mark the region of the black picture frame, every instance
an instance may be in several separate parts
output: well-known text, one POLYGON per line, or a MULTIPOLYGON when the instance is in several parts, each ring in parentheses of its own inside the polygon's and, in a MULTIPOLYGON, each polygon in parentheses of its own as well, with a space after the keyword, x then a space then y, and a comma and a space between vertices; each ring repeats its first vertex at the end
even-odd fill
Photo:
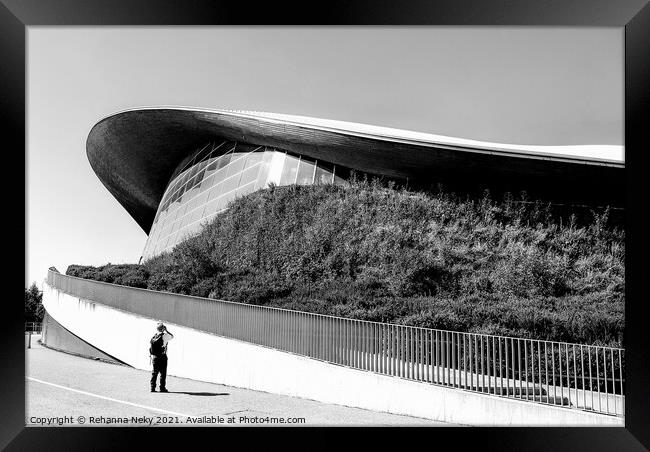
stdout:
MULTIPOLYGON (((643 222, 643 202, 634 202, 634 198, 642 198, 643 146, 647 143, 650 67, 650 7, 645 0, 484 0, 336 1, 324 3, 231 2, 202 0, 190 1, 158 0, 0 0, 0 110, 5 156, 15 160, 5 163, 5 169, 25 165, 25 155, 16 150, 25 149, 26 115, 26 27, 34 25, 160 25, 256 25, 267 24, 290 25, 468 25, 609 26, 625 28, 625 145, 626 167, 626 315, 625 342, 627 367, 626 424, 624 428, 505 428, 439 429, 419 432, 427 447, 465 447, 473 442, 482 450, 643 450, 650 447, 650 380, 649 376, 650 346, 645 323, 648 302, 644 298, 644 258, 648 247, 643 222)), ((148 428, 25 428, 25 364, 23 321, 18 282, 25 277, 17 263, 26 258, 26 252, 16 251, 4 259, 9 268, 5 272, 5 297, 2 327, 0 404, 2 416, 0 424, 0 447, 10 450, 115 449, 122 442, 132 443, 135 436, 144 437, 143 447, 155 447, 151 440, 165 444, 173 438, 192 436, 192 444, 197 445, 202 437, 226 448, 223 435, 243 437, 238 429, 219 430, 218 434, 208 429, 160 429, 153 432, 148 428)), ((25 197, 16 195, 17 187, 27 187, 26 172, 6 171, 8 194, 5 198, 5 212, 26 212, 25 197)), ((26 226, 26 217, 11 213, 10 233, 5 236, 6 244, 26 226)), ((383 442, 387 435, 364 429, 360 433, 366 447, 373 447, 372 441, 383 442)), ((388 433, 407 447, 422 447, 411 441, 411 433, 390 429, 388 433)), ((264 429, 265 435, 292 435, 305 429, 288 431, 280 429, 264 429)), ((319 429, 307 434, 314 439, 331 433, 319 429)), ((342 437, 331 435, 332 440, 343 442, 342 437)), ((241 439, 234 444, 244 447, 241 439)))

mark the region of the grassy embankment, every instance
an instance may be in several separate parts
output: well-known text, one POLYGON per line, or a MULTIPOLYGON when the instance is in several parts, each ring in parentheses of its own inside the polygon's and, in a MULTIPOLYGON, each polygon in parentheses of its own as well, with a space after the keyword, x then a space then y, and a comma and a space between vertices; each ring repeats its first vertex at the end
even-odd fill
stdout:
POLYGON ((581 225, 554 217, 549 207, 536 203, 521 204, 511 199, 496 202, 488 197, 474 201, 445 194, 432 195, 385 188, 373 183, 355 182, 348 186, 306 186, 272 187, 232 202, 230 209, 205 226, 202 233, 178 245, 171 253, 164 254, 140 265, 69 266, 67 274, 138 287, 385 322, 454 330, 594 344, 621 345, 624 320, 624 231, 608 224, 607 212, 597 214, 581 225))

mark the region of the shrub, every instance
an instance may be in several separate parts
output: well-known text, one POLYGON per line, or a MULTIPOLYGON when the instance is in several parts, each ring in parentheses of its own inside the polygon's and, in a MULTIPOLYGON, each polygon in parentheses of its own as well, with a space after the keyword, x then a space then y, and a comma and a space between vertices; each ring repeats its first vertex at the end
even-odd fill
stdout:
POLYGON ((233 201, 228 210, 206 225, 200 234, 177 245, 173 250, 139 265, 120 265, 97 267, 69 266, 67 273, 80 277, 159 290, 371 320, 446 329, 565 341, 621 345, 624 319, 624 232, 610 221, 609 210, 559 216, 548 203, 523 201, 508 194, 502 201, 492 200, 487 192, 481 199, 466 199, 438 190, 435 194, 389 189, 376 182, 356 181, 344 187, 331 185, 272 187, 233 201))

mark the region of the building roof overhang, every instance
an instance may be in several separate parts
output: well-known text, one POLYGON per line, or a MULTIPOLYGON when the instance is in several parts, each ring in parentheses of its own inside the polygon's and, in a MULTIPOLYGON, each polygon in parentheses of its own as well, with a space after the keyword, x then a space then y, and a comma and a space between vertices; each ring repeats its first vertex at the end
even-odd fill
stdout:
POLYGON ((170 107, 149 107, 122 111, 102 119, 93 126, 87 138, 87 156, 94 171, 109 191, 145 231, 149 232, 159 203, 166 187, 178 164, 191 153, 209 142, 224 139, 276 147, 366 172, 400 178, 419 180, 483 180, 487 182, 522 181, 540 187, 554 199, 590 199, 602 203, 623 205, 624 167, 622 146, 523 146, 484 142, 345 122, 267 113, 170 107), (621 155, 620 160, 591 157, 595 153, 602 155, 603 151, 621 155))

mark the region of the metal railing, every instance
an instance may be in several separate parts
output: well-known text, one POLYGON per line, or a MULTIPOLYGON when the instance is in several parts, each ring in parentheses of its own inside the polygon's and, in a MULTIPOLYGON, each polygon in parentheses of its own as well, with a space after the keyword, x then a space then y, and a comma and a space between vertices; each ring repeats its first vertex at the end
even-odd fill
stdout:
POLYGON ((42 331, 42 323, 40 322, 25 322, 25 332, 28 333, 41 333, 42 331))
POLYGON ((406 379, 521 400, 580 409, 605 414, 623 416, 625 399, 624 350, 617 348, 449 331, 359 320, 147 290, 82 279, 50 271, 47 276, 49 285, 69 294, 133 313, 219 335, 354 368, 406 379))

